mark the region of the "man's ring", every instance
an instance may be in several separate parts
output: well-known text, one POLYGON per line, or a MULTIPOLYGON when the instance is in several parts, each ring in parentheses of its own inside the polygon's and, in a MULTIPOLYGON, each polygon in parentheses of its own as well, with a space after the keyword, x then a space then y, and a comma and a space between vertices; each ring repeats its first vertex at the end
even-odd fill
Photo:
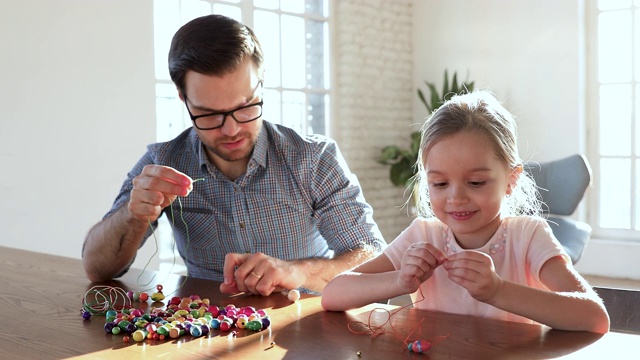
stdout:
POLYGON ((263 276, 259 275, 252 271, 251 274, 253 276, 259 279, 263 278, 261 277, 263 276))

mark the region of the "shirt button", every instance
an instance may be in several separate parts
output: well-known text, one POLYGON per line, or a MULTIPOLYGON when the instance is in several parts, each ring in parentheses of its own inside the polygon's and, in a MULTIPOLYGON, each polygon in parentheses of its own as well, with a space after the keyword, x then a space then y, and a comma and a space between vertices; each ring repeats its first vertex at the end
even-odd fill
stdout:
POLYGON ((244 229, 245 227, 245 223, 244 222, 240 222, 239 225, 241 229, 244 229))

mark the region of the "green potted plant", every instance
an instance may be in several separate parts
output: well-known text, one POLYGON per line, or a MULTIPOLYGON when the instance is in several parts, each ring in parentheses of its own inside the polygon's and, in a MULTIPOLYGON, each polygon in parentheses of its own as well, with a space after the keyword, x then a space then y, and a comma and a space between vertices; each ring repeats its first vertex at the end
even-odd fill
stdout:
MULTIPOLYGON (((415 131, 410 134, 410 141, 408 148, 404 148, 394 145, 385 146, 382 150, 378 162, 386 165, 390 165, 390 172, 389 177, 394 186, 404 186, 408 188, 413 187, 413 182, 417 169, 416 165, 421 138, 420 131, 415 131)), ((464 82, 458 83, 456 71, 454 73, 450 82, 447 70, 445 70, 442 91, 440 94, 433 83, 425 82, 430 92, 430 98, 426 97, 421 89, 417 89, 418 97, 425 106, 428 115, 437 109, 447 99, 456 94, 473 91, 474 82, 464 82)))

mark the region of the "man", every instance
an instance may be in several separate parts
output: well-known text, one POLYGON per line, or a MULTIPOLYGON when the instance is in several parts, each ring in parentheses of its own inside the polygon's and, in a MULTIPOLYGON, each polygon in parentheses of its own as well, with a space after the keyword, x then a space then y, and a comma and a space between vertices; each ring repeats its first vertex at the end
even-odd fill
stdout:
POLYGON ((278 289, 301 289, 319 293, 334 276, 373 257, 386 245, 372 216, 372 209, 365 201, 357 179, 350 172, 335 142, 323 136, 300 136, 288 128, 262 120, 263 54, 259 43, 251 29, 225 16, 210 15, 193 20, 182 27, 174 36, 169 54, 170 75, 195 125, 171 141, 152 145, 128 175, 111 209, 102 220, 89 231, 83 247, 83 261, 88 278, 93 281, 104 281, 124 274, 132 263, 138 249, 151 234, 159 216, 164 212, 171 222, 179 251, 191 276, 223 281, 220 290, 227 293, 244 292, 267 295, 278 289))

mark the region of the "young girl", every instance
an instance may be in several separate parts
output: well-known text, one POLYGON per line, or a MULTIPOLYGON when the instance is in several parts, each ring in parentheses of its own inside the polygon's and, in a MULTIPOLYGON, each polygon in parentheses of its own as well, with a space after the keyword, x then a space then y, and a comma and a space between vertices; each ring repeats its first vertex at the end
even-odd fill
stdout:
POLYGON ((477 91, 472 93, 453 97, 432 114, 423 127, 418 165, 419 209, 420 216, 387 247, 383 254, 333 279, 322 292, 322 306, 327 310, 341 311, 410 293, 416 308, 486 317, 502 320, 544 324, 561 330, 580 330, 605 333, 609 330, 609 318, 601 300, 590 286, 574 269, 569 258, 541 215, 541 206, 535 183, 524 171, 518 152, 515 119, 491 94, 485 91, 477 91))

